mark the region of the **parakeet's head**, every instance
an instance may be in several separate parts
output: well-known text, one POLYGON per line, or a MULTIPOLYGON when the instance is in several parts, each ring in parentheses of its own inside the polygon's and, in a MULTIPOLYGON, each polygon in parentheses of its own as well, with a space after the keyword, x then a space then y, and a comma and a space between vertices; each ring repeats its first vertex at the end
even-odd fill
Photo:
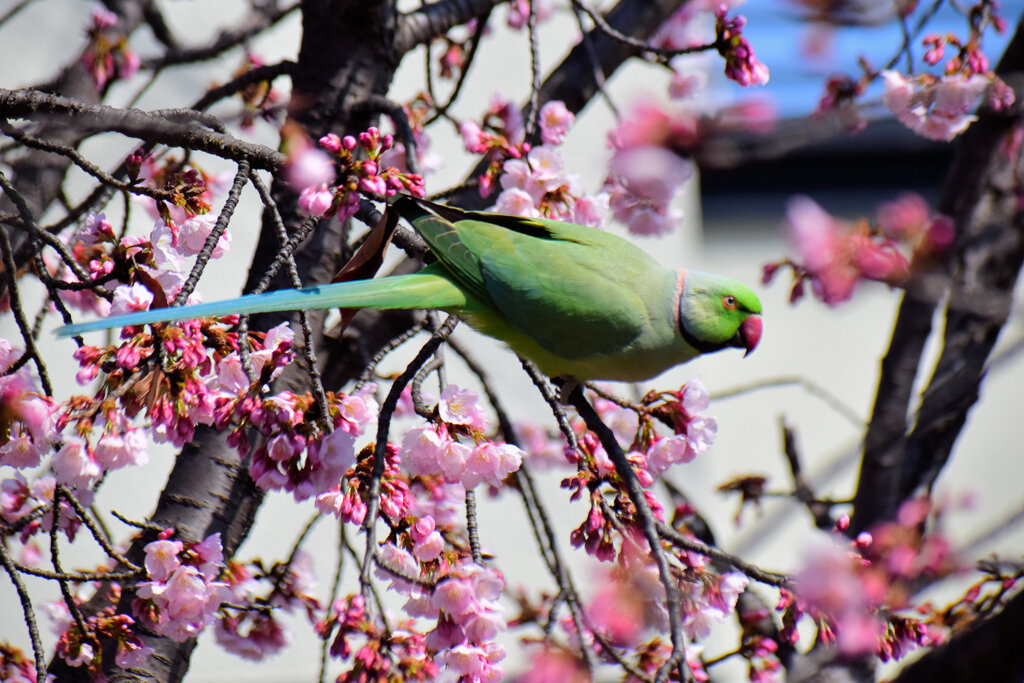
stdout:
POLYGON ((686 271, 680 274, 680 283, 678 311, 678 328, 686 342, 703 353, 711 352, 730 347, 743 348, 747 354, 751 353, 759 343, 762 333, 761 304, 757 296, 747 287, 734 279, 698 272, 686 271))

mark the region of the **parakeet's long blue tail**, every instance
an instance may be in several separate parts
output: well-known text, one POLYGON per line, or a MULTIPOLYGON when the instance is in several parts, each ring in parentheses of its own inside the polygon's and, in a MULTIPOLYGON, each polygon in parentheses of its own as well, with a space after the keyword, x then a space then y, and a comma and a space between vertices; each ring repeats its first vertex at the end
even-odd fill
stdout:
POLYGON ((122 315, 94 321, 63 326, 54 332, 59 336, 72 336, 98 330, 158 322, 167 322, 206 317, 279 311, 342 308, 404 309, 425 308, 452 309, 464 305, 466 301, 465 293, 445 277, 433 273, 422 272, 414 274, 338 283, 245 296, 234 299, 177 307, 164 308, 122 315))

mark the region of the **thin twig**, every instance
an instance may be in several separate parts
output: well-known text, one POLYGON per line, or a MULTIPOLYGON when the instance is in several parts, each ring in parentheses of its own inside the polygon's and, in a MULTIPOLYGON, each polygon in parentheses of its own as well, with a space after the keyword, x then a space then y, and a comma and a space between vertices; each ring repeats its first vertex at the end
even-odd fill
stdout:
POLYGON ((474 563, 480 566, 484 566, 484 560, 480 545, 476 504, 476 495, 474 489, 467 489, 465 495, 465 501, 467 532, 471 553, 474 563))
POLYGON ((68 501, 75 510, 79 518, 89 531, 97 542, 108 556, 133 571, 138 571, 140 567, 131 562, 113 547, 107 534, 99 528, 87 511, 72 493, 64 485, 58 485, 64 498, 68 501))
POLYGON ((299 536, 293 544, 291 550, 287 559, 276 575, 270 595, 267 599, 269 601, 279 592, 284 581, 303 543, 313 528, 322 517, 322 513, 317 512, 309 520, 303 528, 299 536))
MULTIPOLYGON (((0 26, 1 26, 26 7, 35 0, 21 0, 7 10, 0 18, 0 26)), ((45 674, 39 674, 44 678, 45 678, 45 674)))
POLYGON ((372 476, 367 501, 367 511, 362 527, 367 534, 366 545, 360 576, 360 582, 364 596, 370 581, 370 567, 376 548, 376 526, 380 505, 379 500, 385 466, 385 456, 392 417, 403 389, 412 379, 420 368, 448 336, 458 323, 458 317, 450 314, 444 323, 423 346, 401 375, 395 379, 380 411, 378 419, 372 476))
MULTIPOLYGON (((347 541, 345 531, 345 522, 338 518, 339 535, 338 536, 338 560, 331 586, 331 590, 326 604, 328 610, 332 609, 333 605, 336 600, 342 576, 344 552, 347 541)), ((328 638, 324 638, 321 648, 320 670, 318 678, 319 683, 325 683, 326 677, 326 672, 330 643, 328 638)))
MULTIPOLYGON (((253 171, 248 176, 269 213, 277 234, 280 246, 279 253, 253 293, 261 292, 266 288, 282 262, 286 265, 293 287, 300 288, 302 283, 293 255, 294 250, 304 237, 295 239, 307 229, 316 225, 316 221, 306 220, 293 237, 289 237, 279 210, 269 191, 257 174, 253 171)), ((321 428, 328 433, 334 430, 322 377, 316 364, 314 337, 307 312, 299 310, 299 321, 303 340, 302 351, 318 408, 321 428)))
MULTIPOLYGON (((14 262, 12 246, 7 231, 0 227, 0 246, 7 283, 7 288, 10 306, 25 345, 25 356, 32 359, 36 366, 43 389, 47 396, 52 396, 52 388, 45 365, 36 346, 27 318, 23 309, 18 287, 16 266, 14 262)), ((0 172, 0 186, 16 203, 20 196, 14 190, 2 172, 0 172)))
POLYGON ((102 183, 114 189, 125 191, 133 194, 147 196, 157 200, 172 202, 174 198, 174 192, 167 190, 150 187, 146 185, 122 181, 101 169, 86 158, 79 152, 70 146, 32 136, 12 126, 8 123, 2 123, 0 127, 3 133, 29 147, 64 156, 86 173, 102 183))
POLYGON ((0 560, 11 580, 19 597, 22 608, 24 620, 26 624, 32 645, 35 662, 37 680, 47 680, 47 663, 43 650, 31 597, 25 585, 20 576, 13 560, 9 554, 5 543, 0 543, 0 560))
MULTIPOLYGON (((470 45, 462 64, 455 84, 445 104, 440 106, 435 106, 435 113, 423 123, 425 127, 440 118, 446 116, 449 110, 454 104, 460 94, 471 66, 473 62, 490 17, 491 7, 486 14, 479 18, 473 35, 469 40, 470 45)), ((428 62, 428 73, 429 71, 429 60, 428 62)))
POLYGON ((759 380, 720 391, 711 394, 710 399, 714 401, 729 399, 764 389, 792 386, 798 386, 808 393, 820 399, 859 430, 864 428, 865 424, 864 419, 852 408, 826 389, 810 380, 799 376, 784 376, 759 380))
MULTIPOLYGON (((82 613, 71 592, 68 581, 61 566, 59 551, 60 512, 60 502, 63 495, 62 487, 56 487, 53 493, 52 523, 49 535, 50 543, 51 562, 55 571, 55 577, 58 582, 65 603, 83 639, 95 640, 95 636, 90 634, 82 613)), ((99 652, 98 641, 96 652, 99 652)))
POLYGON ((577 386, 570 396, 570 400, 590 430, 597 435, 616 471, 636 512, 640 528, 648 544, 663 587, 665 591, 673 653, 655 674, 655 683, 667 680, 671 670, 679 666, 681 679, 686 680, 690 676, 684 658, 686 643, 681 620, 681 598, 658 532, 657 522, 635 473, 610 428, 602 422, 599 416, 583 395, 581 387, 577 386))
POLYGON ((239 200, 241 192, 250 176, 251 167, 248 161, 243 159, 239 162, 236 174, 221 211, 213 228, 205 241, 202 249, 198 255, 191 271, 174 300, 171 306, 180 306, 184 305, 195 288, 207 265, 212 257, 221 237, 226 230, 239 200))
POLYGON ((772 586, 783 587, 790 585, 791 579, 787 575, 762 569, 718 548, 711 546, 682 534, 669 525, 662 523, 657 523, 657 530, 662 537, 681 548, 701 554, 709 558, 727 563, 756 581, 772 586))
POLYGON ((671 57, 713 50, 717 47, 714 43, 692 46, 684 48, 670 48, 656 47, 627 35, 617 30, 608 23, 601 14, 581 0, 573 0, 573 6, 587 14, 598 29, 610 37, 640 51, 656 55, 664 62, 668 62, 671 57))
POLYGON ((383 345, 373 357, 356 382, 354 390, 358 390, 368 382, 372 377, 377 366, 385 357, 407 341, 423 330, 427 320, 424 319, 391 340, 387 344, 383 345))
POLYGON ((792 495, 806 506, 814 518, 816 527, 827 531, 833 528, 835 523, 830 514, 829 505, 823 503, 817 499, 803 475, 799 453, 796 444, 795 432, 782 417, 780 423, 783 439, 783 451, 790 468, 794 483, 794 491, 792 495))
POLYGON ((276 24, 289 14, 299 8, 301 3, 295 2, 280 9, 275 2, 254 6, 244 18, 246 23, 242 23, 223 30, 209 43, 200 47, 170 49, 160 58, 143 60, 143 67, 150 69, 162 69, 169 66, 194 63, 213 59, 225 52, 245 43, 276 24))
POLYGON ((573 9, 588 58, 591 62, 594 81, 597 89, 618 122, 620 114, 606 87, 606 80, 598 58, 597 52, 594 45, 593 37, 583 24, 582 12, 577 3, 573 3, 573 9))
POLYGON ((528 114, 526 120, 526 140, 534 140, 540 104, 539 102, 541 82, 539 48, 539 42, 537 36, 537 25, 536 0, 529 0, 529 9, 527 22, 530 53, 531 85, 528 114))
POLYGON ((166 530, 164 526, 150 522, 140 522, 132 520, 124 516, 115 510, 111 510, 110 514, 117 519, 128 526, 142 530, 160 533, 166 530))

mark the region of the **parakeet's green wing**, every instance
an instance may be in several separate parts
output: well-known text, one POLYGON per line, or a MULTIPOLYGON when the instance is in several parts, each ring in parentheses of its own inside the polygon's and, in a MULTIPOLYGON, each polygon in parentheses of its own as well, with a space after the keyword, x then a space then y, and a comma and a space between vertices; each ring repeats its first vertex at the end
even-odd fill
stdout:
POLYGON ((454 223, 471 213, 444 206, 420 201, 406 195, 399 195, 394 201, 394 205, 405 218, 411 222, 430 247, 432 252, 447 272, 453 276, 458 283, 481 301, 489 302, 489 296, 483 279, 479 258, 462 241, 454 223))
POLYGON ((544 220, 550 236, 542 238, 474 222, 460 223, 458 227, 465 243, 480 259, 486 287, 497 307, 510 323, 553 353, 569 359, 616 354, 629 346, 641 335, 648 320, 648 310, 640 293, 643 274, 638 271, 636 260, 656 270, 662 268, 629 242, 593 229, 544 220))
POLYGON ((649 318, 642 295, 644 282, 666 272, 638 248, 624 240, 601 231, 549 220, 468 212, 449 207, 425 206, 406 200, 400 207, 431 247, 439 262, 479 299, 494 307, 512 326, 550 352, 568 359, 607 355, 621 351, 638 338, 649 318))

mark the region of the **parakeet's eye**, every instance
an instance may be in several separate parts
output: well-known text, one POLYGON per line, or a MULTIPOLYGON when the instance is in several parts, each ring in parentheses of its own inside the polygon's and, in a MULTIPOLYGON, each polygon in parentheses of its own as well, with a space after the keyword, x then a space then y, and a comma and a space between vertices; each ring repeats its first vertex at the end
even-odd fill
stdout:
POLYGON ((736 298, 730 295, 726 295, 722 300, 723 306, 727 309, 731 310, 736 309, 737 305, 736 298))

